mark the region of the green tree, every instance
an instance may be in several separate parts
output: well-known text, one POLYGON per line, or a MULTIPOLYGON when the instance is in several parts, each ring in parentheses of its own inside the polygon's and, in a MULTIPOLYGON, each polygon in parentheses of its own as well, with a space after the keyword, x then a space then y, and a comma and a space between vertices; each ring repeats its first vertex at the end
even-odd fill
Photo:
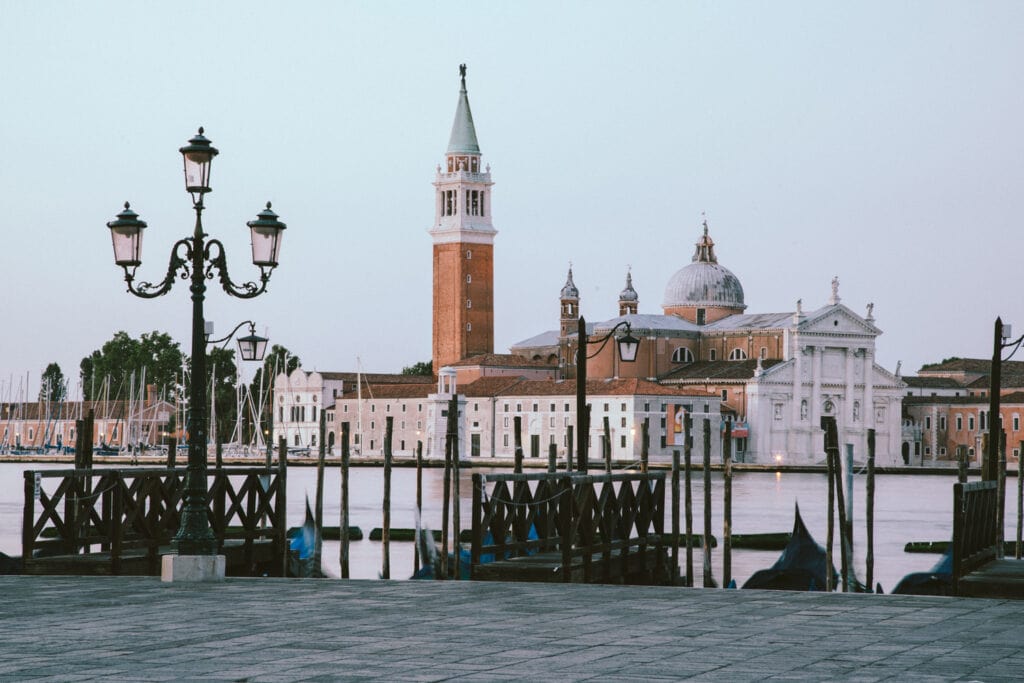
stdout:
POLYGON ((48 400, 52 403, 61 403, 66 397, 67 388, 65 378, 61 369, 57 363, 54 362, 49 364, 43 372, 41 378, 39 400, 44 401, 48 400))
POLYGON ((432 360, 420 362, 402 368, 401 374, 405 375, 424 376, 433 376, 433 371, 432 360))
POLYGON ((142 369, 146 368, 146 384, 154 384, 169 400, 173 400, 174 393, 180 389, 180 372, 184 358, 179 346, 168 334, 156 331, 142 334, 138 340, 133 338, 123 331, 119 331, 99 349, 82 359, 79 367, 85 400, 99 400, 104 380, 110 379, 110 397, 120 396, 127 399, 128 383, 134 373, 136 383, 141 380, 142 369))
POLYGON ((237 416, 237 408, 235 384, 237 369, 235 362, 235 351, 224 348, 213 348, 208 352, 206 360, 207 371, 213 381, 213 403, 215 407, 216 423, 216 439, 221 443, 226 443, 230 441, 237 416))

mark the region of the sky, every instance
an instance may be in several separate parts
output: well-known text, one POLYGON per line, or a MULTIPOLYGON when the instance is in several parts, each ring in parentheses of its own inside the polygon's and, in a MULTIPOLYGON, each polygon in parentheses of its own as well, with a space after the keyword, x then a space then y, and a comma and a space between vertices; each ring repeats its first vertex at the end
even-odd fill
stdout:
POLYGON ((143 301, 128 294, 105 227, 127 200, 147 223, 139 280, 162 280, 173 242, 191 234, 194 219, 177 150, 202 126, 218 150, 203 225, 226 246, 230 274, 237 283, 253 279, 247 225, 269 200, 288 228, 267 295, 244 302, 210 288, 205 313, 223 335, 244 319, 299 356, 307 370, 393 372, 431 356, 433 173, 444 157, 458 96, 458 64, 468 64, 468 91, 484 162, 492 165, 495 244, 495 351, 558 325, 558 294, 571 261, 587 319, 613 318, 629 267, 643 313, 660 313, 665 284, 690 260, 706 214, 720 263, 739 276, 750 314, 824 306, 838 275, 842 302, 861 315, 874 302, 878 364, 908 373, 948 356, 990 357, 995 316, 1024 332, 1021 261, 1024 165, 1024 3, 1014 2, 302 2, 47 2, 1 0, 0 165, 4 334, 0 334, 0 401, 15 398, 26 379, 34 399, 41 371, 52 361, 76 379, 80 360, 117 333, 169 332, 189 352, 191 306, 184 282, 160 299, 143 301))

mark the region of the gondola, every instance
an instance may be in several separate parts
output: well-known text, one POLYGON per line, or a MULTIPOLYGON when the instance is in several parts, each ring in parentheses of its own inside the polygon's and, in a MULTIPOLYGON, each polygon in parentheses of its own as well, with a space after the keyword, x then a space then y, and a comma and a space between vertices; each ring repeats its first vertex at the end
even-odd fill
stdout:
POLYGON ((892 592, 893 594, 914 595, 930 595, 953 596, 952 565, 952 543, 938 562, 927 572, 917 572, 908 574, 902 578, 892 592))
POLYGON ((306 502, 306 518, 302 527, 289 529, 287 533, 287 540, 289 544, 288 573, 289 577, 304 578, 324 578, 325 575, 321 567, 317 565, 316 548, 317 544, 317 531, 314 518, 307 497, 306 502))
POLYGON ((825 591, 827 586, 827 572, 826 551, 815 541, 806 528, 801 518, 798 505, 796 505, 793 532, 789 542, 773 566, 755 573, 743 584, 742 589, 761 589, 807 591, 825 591))

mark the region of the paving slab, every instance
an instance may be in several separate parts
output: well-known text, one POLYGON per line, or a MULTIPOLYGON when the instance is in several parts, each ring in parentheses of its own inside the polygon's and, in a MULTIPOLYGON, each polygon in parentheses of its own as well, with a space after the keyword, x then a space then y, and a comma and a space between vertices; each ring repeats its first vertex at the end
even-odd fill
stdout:
POLYGON ((85 680, 333 681, 692 680, 722 681, 763 680, 1013 680, 1024 665, 1018 635, 1024 627, 1024 602, 983 599, 614 586, 448 582, 233 579, 214 584, 167 584, 149 577, 0 577, 0 681, 85 680))

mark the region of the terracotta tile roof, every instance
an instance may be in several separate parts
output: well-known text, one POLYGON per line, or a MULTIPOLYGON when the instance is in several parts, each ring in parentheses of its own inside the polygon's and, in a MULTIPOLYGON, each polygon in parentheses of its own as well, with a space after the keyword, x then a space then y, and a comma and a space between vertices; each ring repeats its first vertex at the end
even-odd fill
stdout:
MULTIPOLYGON (((699 361, 686 364, 659 377, 659 381, 706 381, 744 381, 753 378, 757 365, 757 360, 734 361, 722 360, 714 361, 699 361)), ((762 369, 767 369, 784 361, 778 359, 762 360, 762 369)))
MULTIPOLYGON (((421 383, 382 384, 364 383, 361 392, 363 400, 423 398, 432 393, 437 393, 437 382, 423 383, 420 377, 421 383)), ((351 386, 346 385, 344 393, 337 396, 334 400, 344 400, 355 399, 360 395, 354 382, 351 386)))
POLYGON ((377 385, 382 384, 419 384, 429 382, 436 383, 436 376, 409 375, 394 373, 366 373, 344 372, 318 372, 326 380, 338 380, 348 383, 355 383, 358 379, 363 382, 365 386, 369 384, 377 385))
POLYGON ((938 388, 961 389, 965 387, 962 383, 952 378, 946 377, 918 376, 906 376, 901 378, 909 387, 924 388, 938 388))
POLYGON ((481 354, 449 364, 453 367, 473 367, 477 366, 486 367, 515 368, 543 368, 548 369, 557 367, 557 365, 542 361, 531 360, 515 354, 481 354))
MULTIPOLYGON (((576 380, 530 380, 519 378, 505 378, 493 377, 479 379, 472 383, 458 387, 458 391, 468 396, 493 397, 516 397, 553 396, 576 397, 576 380)), ((678 385, 662 385, 643 379, 630 378, 626 379, 595 379, 587 381, 587 396, 679 396, 710 397, 715 395, 705 391, 678 385)))
MULTIPOLYGON (((923 365, 919 372, 963 372, 989 374, 991 370, 991 359, 952 358, 942 362, 923 365)), ((1002 366, 1003 372, 1012 371, 1024 373, 1024 361, 1003 361, 1002 366)))

